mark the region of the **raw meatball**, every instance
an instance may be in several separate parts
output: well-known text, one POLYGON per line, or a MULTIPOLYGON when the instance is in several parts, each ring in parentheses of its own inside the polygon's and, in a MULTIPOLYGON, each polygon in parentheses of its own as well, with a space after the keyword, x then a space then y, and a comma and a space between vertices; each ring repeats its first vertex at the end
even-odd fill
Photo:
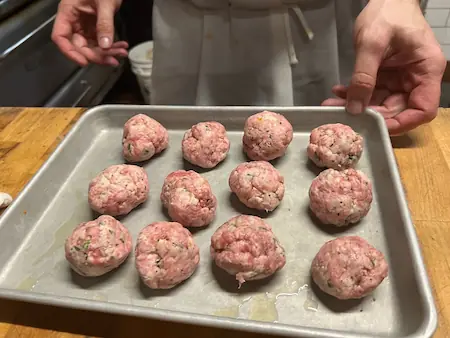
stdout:
POLYGON ((200 175, 194 171, 190 171, 178 170, 168 175, 164 182, 160 198, 163 204, 167 209, 169 215, 173 221, 178 222, 187 227, 199 227, 207 225, 214 219, 216 211, 217 202, 216 198, 212 192, 209 182, 200 175))
POLYGON ((251 160, 260 160, 269 161, 284 155, 293 138, 293 128, 289 121, 282 115, 277 113, 266 111, 250 116, 246 121, 244 128, 243 145, 244 151, 251 160))
POLYGON ((137 162, 146 161, 167 148, 168 144, 168 132, 160 123, 144 114, 138 114, 129 119, 124 125, 123 138, 123 157, 129 162, 137 162))
POLYGON ((286 261, 284 249, 280 244, 272 231, 271 227, 260 218, 255 216, 240 215, 231 219, 216 230, 211 239, 211 245, 210 249, 211 255, 218 267, 222 268, 231 275, 236 275, 236 279, 239 283, 239 288, 246 281, 262 279, 268 277, 284 267, 286 261))
POLYGON ((104 215, 99 217, 95 220, 79 224, 65 242, 65 256, 74 271, 83 276, 89 276, 91 277, 103 275, 119 266, 126 260, 132 249, 132 239, 128 230, 118 221, 110 216, 104 215))
POLYGON ((230 143, 226 133, 225 127, 221 124, 217 122, 202 122, 193 126, 190 130, 185 133, 182 143, 182 150, 184 158, 191 163, 203 168, 212 168, 225 159, 230 148, 230 143))
POLYGON ((127 214, 136 207, 147 200, 149 191, 148 177, 144 169, 139 166, 122 164, 110 166, 99 174, 90 182, 88 195, 89 203, 92 209, 102 214, 106 214, 114 216, 127 214))
POLYGON ((175 222, 156 222, 147 226, 139 233, 135 250, 135 261, 136 267, 142 280, 149 288, 156 289, 170 289, 188 278, 193 274, 197 267, 200 259, 198 246, 196 245, 190 232, 180 224, 175 222))
POLYGON ((321 173, 313 180, 309 190, 310 204, 310 208, 320 221, 325 224, 332 224, 338 226, 343 226, 358 222, 367 214, 370 209, 372 200, 372 185, 366 175, 360 171, 353 169, 347 169, 342 171, 338 171, 333 169, 327 169, 321 173))
POLYGON ((312 262, 311 269, 311 274, 314 281, 319 287, 323 291, 339 299, 356 299, 364 297, 372 292, 384 279, 388 274, 388 265, 382 253, 372 246, 365 240, 357 236, 345 236, 326 242, 319 251, 312 262))
POLYGON ((310 142, 307 148, 307 152, 310 159, 319 167, 334 168, 332 169, 341 170, 355 167, 361 156, 363 151, 363 137, 357 133, 349 126, 337 123, 338 124, 327 124, 313 129, 310 135, 310 142))
POLYGON ((234 192, 241 202, 250 208, 267 211, 273 211, 280 203, 284 196, 285 189, 283 176, 269 162, 263 161, 254 161, 240 164, 231 172, 229 179, 229 186, 232 192, 234 192))

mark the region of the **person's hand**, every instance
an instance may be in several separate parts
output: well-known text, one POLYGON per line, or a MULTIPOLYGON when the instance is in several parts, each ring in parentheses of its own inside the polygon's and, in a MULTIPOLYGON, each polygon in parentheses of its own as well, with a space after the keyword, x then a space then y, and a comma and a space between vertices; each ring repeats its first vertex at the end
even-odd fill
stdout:
POLYGON ((421 12, 418 0, 371 0, 357 18, 354 29, 354 39, 356 55, 355 67, 349 86, 339 85, 333 87, 333 93, 338 97, 325 100, 321 105, 334 106, 346 106, 347 111, 353 114, 361 113, 366 106, 372 107, 383 115, 391 135, 401 134, 435 118, 439 104, 442 78, 446 65, 446 61, 439 44, 421 12))
POLYGON ((86 66, 89 62, 114 66, 119 65, 117 57, 126 57, 128 45, 125 41, 114 42, 114 18, 115 12, 119 9, 122 0, 61 0, 55 21, 52 34, 52 39, 62 52, 62 53, 75 62, 82 66, 86 66))

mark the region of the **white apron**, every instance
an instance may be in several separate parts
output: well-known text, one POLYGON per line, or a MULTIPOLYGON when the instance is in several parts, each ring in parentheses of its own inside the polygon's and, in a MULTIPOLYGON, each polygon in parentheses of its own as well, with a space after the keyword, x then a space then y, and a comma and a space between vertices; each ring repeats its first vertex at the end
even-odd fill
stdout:
POLYGON ((318 105, 331 95, 331 86, 341 83, 345 84, 349 81, 354 61, 352 30, 355 19, 367 1, 361 0, 155 0, 153 16, 154 53, 151 96, 152 104, 195 105, 276 105, 281 106, 304 105, 318 105))

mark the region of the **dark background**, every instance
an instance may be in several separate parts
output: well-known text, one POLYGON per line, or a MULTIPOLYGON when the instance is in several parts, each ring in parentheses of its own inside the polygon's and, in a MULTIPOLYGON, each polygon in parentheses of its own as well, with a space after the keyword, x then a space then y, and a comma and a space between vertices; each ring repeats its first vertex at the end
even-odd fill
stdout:
MULTIPOLYGON (((152 16, 153 0, 124 0, 118 13, 123 25, 116 27, 123 38, 128 42, 130 46, 129 50, 138 44, 153 39, 152 34, 152 16)), ((127 63, 124 72, 119 80, 105 98, 103 103, 115 103, 138 104, 144 104, 136 78, 131 69, 127 60, 127 63)))

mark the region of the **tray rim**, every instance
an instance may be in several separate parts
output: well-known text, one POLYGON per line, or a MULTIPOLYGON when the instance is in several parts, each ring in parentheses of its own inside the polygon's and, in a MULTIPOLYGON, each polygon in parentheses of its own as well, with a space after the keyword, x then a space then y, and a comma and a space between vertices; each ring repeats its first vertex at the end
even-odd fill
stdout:
MULTIPOLYGON (((130 305, 78 298, 68 296, 62 297, 28 291, 0 287, 0 298, 38 304, 121 315, 141 317, 168 322, 176 322, 193 325, 198 325, 251 332, 278 334, 284 336, 301 337, 358 338, 372 338, 377 336, 350 332, 290 325, 286 324, 261 322, 243 319, 237 319, 191 313, 174 310, 169 310, 150 308, 137 305, 130 305)), ((405 227, 405 233, 409 242, 413 259, 412 266, 422 300, 424 309, 423 323, 415 332, 401 338, 415 338, 432 337, 437 328, 438 320, 435 302, 419 242, 411 217, 396 161, 389 134, 382 115, 372 108, 368 108, 362 113, 372 116, 380 127, 382 145, 386 154, 390 172, 393 177, 395 194, 399 204, 400 214, 405 227)), ((112 105, 100 105, 87 109, 48 158, 19 193, 15 200, 0 217, 0 228, 15 211, 20 201, 24 199, 30 189, 40 178, 45 171, 56 159, 59 154, 64 150, 65 146, 91 116, 100 113, 108 109, 116 109, 136 110, 136 114, 145 110, 179 110, 207 112, 222 111, 240 111, 244 112, 269 110, 282 113, 294 111, 300 113, 329 111, 346 113, 345 107, 301 106, 296 107, 280 106, 185 106, 169 105, 165 106, 155 105, 112 105)))

